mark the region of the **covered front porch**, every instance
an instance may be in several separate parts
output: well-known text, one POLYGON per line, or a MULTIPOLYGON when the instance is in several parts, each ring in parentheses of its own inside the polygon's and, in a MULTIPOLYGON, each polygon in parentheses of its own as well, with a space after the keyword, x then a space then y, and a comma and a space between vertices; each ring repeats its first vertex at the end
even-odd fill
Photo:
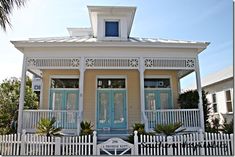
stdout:
MULTIPOLYGON (((41 118, 51 119, 53 117, 57 118, 56 119, 56 127, 62 127, 64 133, 73 134, 79 134, 80 130, 80 123, 82 120, 79 114, 79 111, 74 111, 52 110, 24 110, 23 113, 23 117, 24 121, 23 124, 22 129, 26 130, 26 132, 34 132, 36 131, 36 127, 38 123, 41 118)), ((199 109, 165 109, 163 110, 145 110, 146 119, 145 124, 147 131, 152 131, 157 124, 167 124, 171 123, 182 122, 183 126, 183 128, 186 128, 186 131, 198 131, 201 127, 200 117, 200 113, 199 109)), ((110 130, 103 130, 102 134, 105 133, 109 133, 110 130)), ((129 129, 122 129, 123 131, 129 129)))
MULTIPOLYGON (((114 107, 108 112, 112 117, 107 116, 103 119, 97 113, 98 107, 98 93, 105 93, 104 97, 108 96, 107 92, 112 93, 108 102, 102 100, 102 103, 106 102, 106 105, 115 105, 114 95, 116 91, 116 95, 121 102, 123 112, 118 114, 120 127, 112 127, 117 130, 130 130, 134 123, 144 123, 147 131, 151 131, 158 124, 166 124, 178 122, 182 122, 184 128, 188 131, 196 131, 201 128, 204 128, 203 112, 201 99, 197 109, 180 109, 175 100, 176 96, 180 89, 171 87, 174 83, 174 79, 179 81, 182 78, 195 70, 198 90, 201 98, 201 87, 198 60, 197 58, 154 58, 142 57, 130 58, 94 58, 90 57, 68 58, 39 58, 25 57, 23 66, 22 79, 20 98, 20 103, 18 123, 18 133, 24 129, 28 132, 35 132, 38 121, 42 118, 56 118, 56 126, 61 127, 65 133, 79 134, 80 128, 80 122, 84 120, 93 121, 96 130, 107 130, 112 129, 111 125, 116 126, 115 120, 114 107), (41 92, 40 110, 23 110, 25 77, 27 71, 28 71, 43 78, 42 71, 63 69, 67 71, 71 70, 78 71, 79 77, 78 81, 79 85, 70 91, 77 91, 76 96, 73 102, 77 102, 78 107, 67 107, 59 109, 52 105, 51 100, 44 101, 43 92, 41 92), (92 82, 87 83, 95 87, 84 89, 86 70, 109 70, 119 71, 119 76, 111 76, 112 71, 108 74, 101 72, 105 77, 93 73, 89 78, 94 78, 93 85, 92 82), (106 81, 107 77, 109 79, 124 80, 125 84, 117 87, 99 87, 99 79, 106 81), (174 75, 170 76, 163 74, 160 75, 153 73, 155 71, 173 71, 174 75), (164 85, 165 78, 169 79, 169 86, 159 87, 159 77, 164 85), (148 87, 148 81, 154 78, 158 78, 154 80, 156 84, 154 88, 148 87), (93 98, 91 105, 84 101, 84 97, 93 98), (135 88, 130 84, 135 81, 140 86, 135 88), (137 78, 128 73, 129 69, 133 72, 137 78), (92 94, 89 95, 84 91, 90 89, 92 94), (137 96, 130 96, 135 91, 137 96), (161 93, 164 98, 159 100, 161 93), (94 107, 88 108, 86 105, 89 105, 94 107), (134 117, 139 115, 140 119, 134 117), (153 105, 154 102, 154 108, 148 105, 153 105), (96 111, 90 113, 89 110, 96 111), (90 120, 88 115, 92 115, 90 120), (133 77, 135 80, 129 79, 133 77), (154 93, 154 97, 150 98, 154 93), (44 102, 48 102, 47 106, 44 102), (135 110, 139 108, 141 111, 135 110), (84 106, 86 108, 84 113, 84 106), (130 98, 132 101, 128 101, 130 98), (129 116, 131 113, 132 117, 129 116)), ((42 84, 43 91, 48 91, 47 95, 55 93, 61 89, 45 89, 46 84, 42 84)), ((69 100, 68 94, 63 100, 69 100)), ((51 79, 53 76, 46 76, 51 79)))

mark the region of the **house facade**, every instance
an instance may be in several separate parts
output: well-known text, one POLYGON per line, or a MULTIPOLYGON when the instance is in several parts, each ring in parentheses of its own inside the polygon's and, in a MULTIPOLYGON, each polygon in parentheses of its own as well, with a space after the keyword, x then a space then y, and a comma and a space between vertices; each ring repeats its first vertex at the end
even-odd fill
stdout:
POLYGON ((234 107, 233 106, 234 102, 233 95, 233 83, 234 79, 233 74, 233 66, 231 66, 219 71, 211 74, 202 79, 202 87, 208 94, 207 93, 207 98, 209 102, 211 105, 212 110, 211 111, 212 117, 216 117, 219 118, 221 123, 226 119, 228 123, 229 122, 233 119, 233 111, 234 107))
POLYGON ((29 132, 35 131, 37 123, 41 118, 47 118, 56 117, 57 121, 57 125, 62 127, 65 132, 79 133, 79 125, 81 121, 92 121, 96 130, 130 130, 135 123, 144 123, 148 131, 152 130, 156 124, 164 124, 178 122, 182 122, 184 127, 190 130, 197 130, 204 127, 202 103, 200 101, 198 109, 181 109, 177 101, 180 89, 180 79, 194 71, 196 72, 197 89, 201 93, 200 71, 199 67, 198 54, 208 47, 209 42, 200 42, 176 40, 131 37, 130 34, 136 10, 136 7, 91 6, 88 7, 91 24, 91 28, 68 28, 69 33, 69 37, 32 38, 28 40, 16 41, 11 41, 17 49, 21 51, 24 55, 22 73, 22 80, 20 94, 20 99, 18 123, 18 133, 25 129, 29 132), (24 110, 24 101, 25 79, 27 71, 41 78, 42 82, 40 88, 40 106, 38 110, 24 110))

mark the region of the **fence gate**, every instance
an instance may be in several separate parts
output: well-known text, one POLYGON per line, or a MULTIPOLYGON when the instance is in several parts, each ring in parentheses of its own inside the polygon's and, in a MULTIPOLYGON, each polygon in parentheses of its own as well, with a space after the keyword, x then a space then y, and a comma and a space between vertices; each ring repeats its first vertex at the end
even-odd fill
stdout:
POLYGON ((131 144, 119 138, 112 138, 102 143, 97 145, 97 155, 134 155, 134 144, 131 144))

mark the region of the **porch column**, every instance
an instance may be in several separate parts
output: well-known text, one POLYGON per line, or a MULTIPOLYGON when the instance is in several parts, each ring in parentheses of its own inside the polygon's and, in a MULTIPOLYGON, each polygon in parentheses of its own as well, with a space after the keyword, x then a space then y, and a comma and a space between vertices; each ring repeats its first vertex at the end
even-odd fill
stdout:
POLYGON ((140 65, 138 71, 139 69, 140 77, 140 96, 141 112, 141 123, 144 123, 145 125, 145 130, 148 131, 148 123, 147 118, 145 114, 145 102, 144 87, 144 74, 145 68, 144 61, 143 57, 140 57, 140 65))
POLYGON ((17 132, 20 133, 22 132, 22 127, 23 115, 24 101, 25 93, 26 77, 27 68, 26 67, 26 62, 27 60, 25 55, 23 58, 23 60, 22 73, 20 87, 20 95, 19 102, 18 117, 18 123, 17 132))
POLYGON ((200 111, 200 117, 201 127, 203 131, 205 131, 204 124, 204 118, 203 109, 202 94, 201 80, 200 75, 200 71, 199 64, 198 55, 196 58, 196 62, 195 67, 196 65, 195 70, 196 76, 197 88, 199 96, 199 102, 198 107, 200 111))
POLYGON ((79 98, 79 106, 80 118, 83 119, 83 101, 84 85, 84 74, 85 70, 84 63, 84 57, 81 57, 80 62, 80 67, 79 71, 80 70, 79 85, 79 93, 80 91, 79 98))

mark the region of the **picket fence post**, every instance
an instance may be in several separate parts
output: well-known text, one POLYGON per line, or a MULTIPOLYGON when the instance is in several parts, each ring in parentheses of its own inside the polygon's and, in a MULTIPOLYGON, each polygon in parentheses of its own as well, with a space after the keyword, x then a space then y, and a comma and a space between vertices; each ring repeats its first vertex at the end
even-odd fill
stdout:
POLYGON ((233 134, 230 134, 231 146, 231 148, 232 154, 230 155, 234 155, 234 141, 233 134))
POLYGON ((22 130, 21 141, 20 145, 21 145, 20 155, 25 155, 25 151, 26 139, 26 130, 22 130))
POLYGON ((171 136, 167 136, 167 153, 168 157, 169 155, 173 155, 173 137, 171 136))
POLYGON ((61 155, 61 146, 60 148, 61 142, 61 138, 59 137, 55 137, 55 155, 61 155))
POLYGON ((97 133, 95 130, 93 133, 93 155, 97 155, 97 133))
POLYGON ((139 155, 138 152, 138 131, 134 131, 134 155, 139 155))
POLYGON ((200 154, 201 156, 205 155, 205 150, 206 148, 204 146, 204 137, 203 130, 201 129, 199 129, 199 134, 200 148, 200 154))

